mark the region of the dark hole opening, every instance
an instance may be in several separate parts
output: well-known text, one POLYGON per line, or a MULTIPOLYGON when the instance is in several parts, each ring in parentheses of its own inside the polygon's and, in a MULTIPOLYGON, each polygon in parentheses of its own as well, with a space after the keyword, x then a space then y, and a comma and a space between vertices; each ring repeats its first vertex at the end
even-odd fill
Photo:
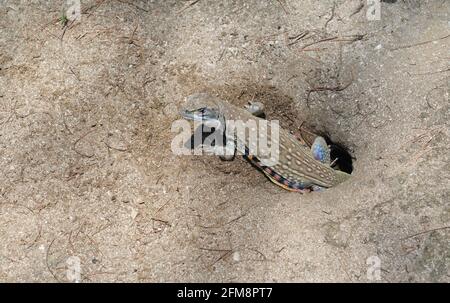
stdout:
POLYGON ((333 142, 331 140, 328 136, 324 135, 322 135, 325 139, 327 143, 330 147, 330 152, 331 162, 335 161, 335 165, 333 165, 333 168, 340 170, 349 174, 351 174, 353 170, 353 158, 348 151, 346 147, 341 144, 333 142))

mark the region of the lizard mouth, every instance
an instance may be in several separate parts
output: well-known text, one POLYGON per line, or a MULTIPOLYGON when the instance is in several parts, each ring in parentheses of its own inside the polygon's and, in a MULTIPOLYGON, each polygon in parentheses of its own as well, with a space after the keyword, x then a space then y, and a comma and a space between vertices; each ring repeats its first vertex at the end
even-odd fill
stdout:
POLYGON ((199 113, 194 110, 182 110, 181 109, 180 114, 184 119, 196 121, 201 121, 203 118, 201 114, 199 116, 199 113))

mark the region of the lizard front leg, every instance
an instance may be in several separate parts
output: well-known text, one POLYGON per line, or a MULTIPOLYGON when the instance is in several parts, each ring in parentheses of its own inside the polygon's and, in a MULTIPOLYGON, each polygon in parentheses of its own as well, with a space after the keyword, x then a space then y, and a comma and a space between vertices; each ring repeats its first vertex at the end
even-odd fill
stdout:
POLYGON ((227 138, 226 131, 226 122, 224 117, 222 116, 220 119, 222 127, 218 130, 222 133, 223 145, 222 149, 223 153, 223 154, 219 155, 219 158, 223 161, 230 161, 234 160, 236 153, 236 148, 235 139, 231 138, 227 138))
POLYGON ((236 145, 234 141, 225 139, 225 144, 223 148, 223 152, 225 152, 221 155, 219 155, 219 158, 223 161, 230 161, 234 160, 236 153, 236 145))

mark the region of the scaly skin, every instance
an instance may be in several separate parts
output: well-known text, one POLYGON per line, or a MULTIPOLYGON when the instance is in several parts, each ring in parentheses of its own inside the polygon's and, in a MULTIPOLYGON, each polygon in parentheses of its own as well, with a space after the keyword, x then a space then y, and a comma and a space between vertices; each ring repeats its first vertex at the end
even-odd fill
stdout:
MULTIPOLYGON (((336 186, 348 179, 350 175, 341 171, 335 170, 329 166, 329 151, 327 147, 323 145, 322 138, 313 144, 313 153, 308 146, 303 144, 286 130, 279 128, 279 141, 272 140, 271 135, 271 124, 267 123, 267 131, 260 134, 257 138, 261 138, 261 134, 267 137, 265 142, 272 142, 272 144, 278 145, 278 161, 273 164, 267 165, 267 162, 263 160, 266 155, 261 154, 258 147, 256 154, 249 154, 249 140, 251 129, 246 128, 245 139, 239 142, 239 136, 229 136, 227 133, 227 140, 235 141, 237 151, 253 164, 265 173, 271 181, 287 190, 303 192, 336 186)), ((225 126, 229 120, 248 122, 252 119, 257 123, 264 119, 253 116, 250 112, 223 101, 218 98, 205 93, 199 93, 187 97, 185 106, 180 114, 187 120, 208 121, 225 121, 225 126)))

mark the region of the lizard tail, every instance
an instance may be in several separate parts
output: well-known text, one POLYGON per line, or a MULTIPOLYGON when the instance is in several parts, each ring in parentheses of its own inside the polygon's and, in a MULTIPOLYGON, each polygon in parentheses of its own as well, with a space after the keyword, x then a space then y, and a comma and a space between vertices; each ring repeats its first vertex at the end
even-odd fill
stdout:
POLYGON ((351 175, 342 171, 335 170, 335 180, 334 185, 340 184, 341 183, 345 181, 350 178, 351 175))

